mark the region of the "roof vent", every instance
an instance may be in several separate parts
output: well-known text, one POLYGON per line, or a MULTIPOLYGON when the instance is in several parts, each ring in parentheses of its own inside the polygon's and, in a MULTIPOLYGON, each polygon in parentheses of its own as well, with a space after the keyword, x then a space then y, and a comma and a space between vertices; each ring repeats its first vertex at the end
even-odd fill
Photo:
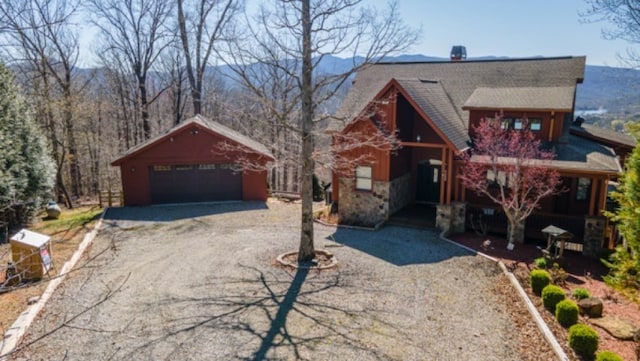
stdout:
POLYGON ((466 59, 467 55, 466 51, 466 47, 461 45, 456 45, 452 47, 450 57, 451 61, 462 61, 466 59))

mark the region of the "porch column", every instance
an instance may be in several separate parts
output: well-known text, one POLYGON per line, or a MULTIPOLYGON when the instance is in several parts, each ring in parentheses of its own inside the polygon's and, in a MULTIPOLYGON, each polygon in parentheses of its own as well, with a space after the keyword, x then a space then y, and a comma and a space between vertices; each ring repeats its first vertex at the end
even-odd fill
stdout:
POLYGON ((604 241, 606 218, 602 216, 585 216, 585 224, 583 242, 583 255, 593 258, 598 258, 604 241))
POLYGON ((452 205, 438 204, 436 207, 436 226, 439 230, 444 231, 446 235, 451 234, 452 222, 452 205))
POLYGON ((460 202, 456 201, 451 204, 452 209, 451 212, 451 233, 464 233, 466 226, 466 202, 460 202))

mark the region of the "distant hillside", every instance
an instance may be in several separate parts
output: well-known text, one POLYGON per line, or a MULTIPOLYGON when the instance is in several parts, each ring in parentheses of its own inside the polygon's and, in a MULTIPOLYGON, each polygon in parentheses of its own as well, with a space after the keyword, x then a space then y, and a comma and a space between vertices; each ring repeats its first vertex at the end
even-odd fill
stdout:
MULTIPOLYGON (((640 71, 633 69, 586 65, 584 82, 578 86, 576 105, 577 110, 597 109, 602 108, 607 110, 610 115, 629 115, 640 114, 640 71)), ((361 57, 349 58, 343 58, 332 56, 326 56, 317 68, 317 74, 334 74, 346 71, 362 61, 361 57)), ((398 56, 386 58, 382 61, 393 62, 448 61, 448 58, 436 57, 419 54, 406 54, 398 56)), ((222 75, 228 85, 232 86, 234 76, 228 67, 224 66, 209 67, 208 72, 222 75)), ((98 69, 79 69, 80 74, 102 76, 102 71, 98 69)), ((509 59, 508 57, 487 56, 470 58, 468 60, 486 60, 509 59)), ((342 99, 336 99, 325 109, 330 112, 336 108, 342 99)), ((150 76, 161 76, 155 73, 150 76)))
MULTIPOLYGON (((632 69, 590 65, 586 65, 584 82, 578 86, 576 105, 576 110, 583 110, 604 108, 611 114, 621 114, 631 115, 640 113, 640 71, 632 69)), ((357 58, 353 59, 344 59, 336 57, 326 57, 321 64, 320 73, 334 73, 345 70, 362 60, 357 58)), ((411 54, 385 58, 384 61, 391 62, 413 62, 436 61, 448 61, 448 58, 427 56, 419 54, 411 54)), ((469 60, 486 60, 509 59, 508 57, 487 56, 483 57, 469 58, 469 60)))
POLYGON ((631 115, 640 113, 640 71, 632 69, 587 65, 585 72, 585 76, 584 83, 578 86, 576 105, 576 110, 605 108, 610 113, 631 115))

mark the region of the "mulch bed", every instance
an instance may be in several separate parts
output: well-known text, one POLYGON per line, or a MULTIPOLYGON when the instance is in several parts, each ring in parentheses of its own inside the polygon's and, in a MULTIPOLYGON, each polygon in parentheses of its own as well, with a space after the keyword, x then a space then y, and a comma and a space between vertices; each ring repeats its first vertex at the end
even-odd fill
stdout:
MULTIPOLYGON (((540 297, 532 293, 529 284, 529 271, 534 268, 533 263, 535 259, 544 256, 536 244, 516 244, 513 251, 507 250, 507 239, 495 236, 481 236, 471 233, 454 234, 449 239, 503 262, 514 274, 528 294, 547 324, 567 353, 572 359, 579 360, 568 347, 566 330, 557 323, 554 316, 543 307, 540 297)), ((629 320, 637 326, 640 326, 640 305, 624 297, 604 283, 603 278, 609 271, 599 260, 585 257, 578 253, 564 250, 564 258, 559 264, 568 274, 565 289, 569 295, 573 289, 579 287, 587 289, 592 296, 598 297, 603 300, 605 314, 629 320)), ((640 360, 640 354, 636 353, 636 348, 640 346, 631 341, 625 341, 617 340, 601 328, 592 325, 599 335, 600 339, 600 350, 614 351, 622 356, 624 360, 640 360)), ((589 324, 589 320, 581 317, 581 322, 589 324)))

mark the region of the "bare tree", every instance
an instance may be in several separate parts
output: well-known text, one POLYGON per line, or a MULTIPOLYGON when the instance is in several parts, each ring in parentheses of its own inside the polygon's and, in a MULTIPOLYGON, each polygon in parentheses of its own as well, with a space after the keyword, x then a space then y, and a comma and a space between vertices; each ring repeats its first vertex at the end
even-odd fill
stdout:
POLYGON ((24 74, 23 79, 29 79, 36 98, 35 102, 41 119, 45 119, 45 124, 52 147, 52 152, 58 166, 56 189, 63 194, 68 207, 72 207, 71 200, 64 183, 63 168, 68 161, 68 174, 71 184, 71 193, 76 196, 81 195, 81 172, 78 160, 78 153, 74 128, 75 108, 74 100, 78 89, 74 89, 74 77, 78 55, 78 35, 72 28, 70 19, 76 14, 79 4, 77 0, 30 0, 17 2, 1 2, 0 11, 7 27, 5 34, 9 40, 9 53, 24 74), (62 131, 58 132, 58 121, 62 126, 62 131))
MULTIPOLYGON (((231 43, 223 56, 246 88, 257 98, 265 109, 271 123, 295 135, 289 139, 299 139, 298 153, 302 204, 299 262, 308 262, 314 257, 312 202, 312 179, 315 168, 332 166, 329 162, 316 163, 322 154, 327 155, 329 150, 316 147, 316 136, 329 117, 323 111, 324 107, 340 90, 350 76, 363 66, 393 53, 402 51, 414 44, 418 33, 404 25, 398 14, 397 4, 393 1, 386 10, 364 7, 361 0, 305 0, 293 1, 281 0, 264 3, 256 17, 247 20, 247 32, 235 42, 231 43), (339 54, 353 57, 353 62, 345 69, 332 74, 322 74, 320 67, 323 61, 330 56, 339 54), (269 79, 255 75, 268 68, 277 77, 269 79)), ((384 139, 374 145, 383 147, 392 141, 381 132, 376 140, 384 139)))
POLYGON ((203 81, 210 58, 217 43, 230 40, 228 31, 233 19, 241 9, 240 0, 195 0, 191 1, 177 0, 177 8, 179 35, 185 58, 187 76, 191 90, 191 96, 194 114, 202 114, 203 81))
MULTIPOLYGON (((587 21, 603 21, 611 23, 613 27, 603 29, 602 34, 605 39, 621 39, 635 45, 640 44, 640 2, 633 0, 585 0, 591 7, 582 14, 587 21)), ((626 62, 631 66, 636 67, 640 64, 640 54, 634 49, 628 49, 626 55, 621 56, 622 60, 626 62)))
POLYGON ((124 73, 130 73, 135 79, 137 87, 136 99, 137 110, 140 114, 142 125, 142 139, 148 139, 151 135, 149 106, 157 96, 149 93, 148 88, 149 73, 160 55, 169 44, 172 38, 170 30, 167 25, 171 12, 171 2, 167 0, 89 0, 89 10, 93 15, 93 23, 100 29, 104 42, 104 52, 111 52, 119 54, 115 56, 129 69, 120 69, 124 73))

